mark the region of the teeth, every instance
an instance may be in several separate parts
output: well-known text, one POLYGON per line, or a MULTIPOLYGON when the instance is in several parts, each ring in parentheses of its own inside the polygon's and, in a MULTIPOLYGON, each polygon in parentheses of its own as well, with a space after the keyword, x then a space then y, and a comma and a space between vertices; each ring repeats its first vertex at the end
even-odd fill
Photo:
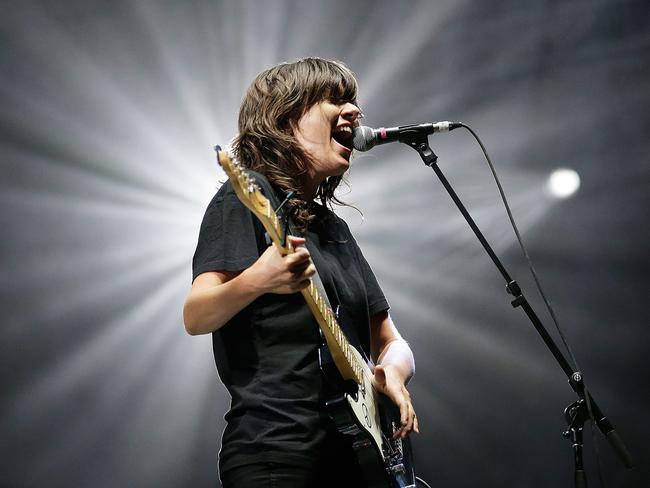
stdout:
POLYGON ((341 132, 352 133, 352 131, 351 127, 347 126, 343 126, 336 129, 336 132, 341 132))

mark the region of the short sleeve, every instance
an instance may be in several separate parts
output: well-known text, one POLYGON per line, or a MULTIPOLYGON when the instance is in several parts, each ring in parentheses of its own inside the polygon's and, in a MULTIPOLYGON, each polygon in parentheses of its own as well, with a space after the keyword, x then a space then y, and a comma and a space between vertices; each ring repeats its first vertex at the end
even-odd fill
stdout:
POLYGON ((376 314, 388 310, 390 306, 370 266, 363 255, 361 251, 357 246, 360 268, 366 286, 369 314, 371 317, 376 314))
POLYGON ((208 206, 202 221, 197 244, 192 263, 192 280, 202 273, 213 271, 239 271, 247 268, 255 262, 259 256, 264 242, 263 228, 250 211, 240 202, 229 181, 221 187, 208 206))
POLYGON ((388 310, 390 306, 379 284, 371 267, 365 258, 359 246, 350 231, 346 222, 337 217, 343 228, 353 248, 357 258, 361 275, 366 288, 368 309, 369 316, 371 317, 376 314, 388 310))

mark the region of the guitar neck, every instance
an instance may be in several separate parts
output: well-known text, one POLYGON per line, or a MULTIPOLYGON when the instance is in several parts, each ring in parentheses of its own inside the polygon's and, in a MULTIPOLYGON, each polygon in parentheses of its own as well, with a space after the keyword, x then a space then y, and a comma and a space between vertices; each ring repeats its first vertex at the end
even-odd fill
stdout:
POLYGON ((363 370, 366 365, 361 363, 353 352, 353 347, 349 342, 328 303, 322 296, 323 291, 315 284, 314 279, 310 279, 310 286, 302 290, 302 294, 325 336, 330 353, 339 371, 344 379, 352 379, 358 384, 363 384, 363 370))
MULTIPOLYGON (((352 379, 358 384, 362 384, 363 370, 365 364, 361 364, 352 350, 353 346, 349 342, 325 296, 325 292, 317 283, 315 279, 311 277, 309 286, 301 291, 302 294, 324 335, 333 360, 344 379, 352 379)), ((283 233, 281 224, 276 212, 264 217, 258 217, 273 241, 283 254, 293 252, 292 248, 284 247, 280 237, 283 233)))
MULTIPOLYGON (((343 378, 353 380, 358 384, 362 384, 363 369, 366 365, 360 363, 353 352, 353 348, 342 329, 326 297, 325 292, 314 277, 310 279, 310 285, 301 291, 306 302, 322 331, 333 359, 343 378)), ((276 213, 272 211, 270 215, 258 217, 273 241, 283 254, 294 252, 290 247, 284 247, 281 238, 283 234, 282 225, 276 213)))

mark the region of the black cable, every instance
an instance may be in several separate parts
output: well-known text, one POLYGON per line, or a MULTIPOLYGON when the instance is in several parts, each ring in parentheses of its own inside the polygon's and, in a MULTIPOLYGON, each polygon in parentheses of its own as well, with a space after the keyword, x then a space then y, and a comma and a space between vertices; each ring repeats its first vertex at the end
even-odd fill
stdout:
POLYGON ((564 345, 573 363, 574 371, 580 371, 578 364, 559 325, 557 318, 542 288, 528 252, 524 245, 517 226, 512 215, 511 210, 491 160, 482 142, 476 133, 466 124, 460 122, 460 126, 465 128, 475 137, 483 152, 494 178, 503 202, 511 224, 516 235, 517 240, 526 259, 530 270, 532 274, 537 288, 546 306, 564 345))
MULTIPOLYGON (((574 371, 581 371, 577 361, 570 347, 560 326, 554 311, 544 292, 526 248, 524 245, 517 226, 512 215, 511 210, 502 187, 490 158, 484 145, 476 133, 467 125, 463 123, 458 123, 460 127, 467 129, 477 141, 481 148, 494 178, 511 224, 520 247, 527 261, 528 266, 533 277, 536 287, 542 298, 551 317, 561 339, 573 363, 574 371)), ((595 449, 599 480, 602 488, 604 485, 601 468, 600 453, 598 441, 595 431, 596 420, 595 420, 591 405, 590 396, 586 386, 584 386, 584 396, 591 423, 591 431, 595 449)))

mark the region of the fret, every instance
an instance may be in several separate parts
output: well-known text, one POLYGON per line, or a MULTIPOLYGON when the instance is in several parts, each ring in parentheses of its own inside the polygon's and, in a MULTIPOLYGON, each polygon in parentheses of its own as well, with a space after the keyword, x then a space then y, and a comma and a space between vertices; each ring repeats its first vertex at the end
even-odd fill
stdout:
POLYGON ((327 326, 328 326, 329 329, 331 329, 331 324, 330 320, 331 316, 331 309, 328 307, 325 314, 324 318, 327 326))

